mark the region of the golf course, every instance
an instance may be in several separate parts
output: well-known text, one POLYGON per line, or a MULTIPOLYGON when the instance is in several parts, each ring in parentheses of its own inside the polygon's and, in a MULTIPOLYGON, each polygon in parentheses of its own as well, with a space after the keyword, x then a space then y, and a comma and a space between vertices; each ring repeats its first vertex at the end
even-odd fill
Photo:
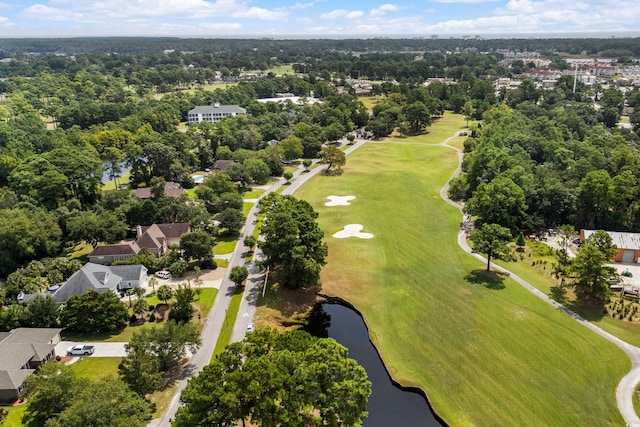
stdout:
MULTIPOLYGON (((545 303, 505 276, 484 273, 484 265, 461 250, 456 241, 461 219, 460 212, 443 201, 438 194, 458 165, 457 152, 439 144, 465 126, 464 116, 450 114, 437 121, 422 136, 372 141, 348 156, 343 175, 315 177, 296 192, 296 196, 310 202, 319 213, 319 221, 329 248, 327 263, 322 272, 322 293, 343 298, 355 306, 362 314, 369 328, 370 336, 394 379, 403 385, 419 387, 425 391, 436 413, 452 426, 618 426, 625 425, 616 405, 615 388, 630 367, 629 359, 620 349, 545 303), (350 224, 366 237, 332 237, 350 224), (348 204, 325 206, 331 196, 350 196, 348 204)), ((450 144, 460 146, 463 138, 456 138, 450 144)))

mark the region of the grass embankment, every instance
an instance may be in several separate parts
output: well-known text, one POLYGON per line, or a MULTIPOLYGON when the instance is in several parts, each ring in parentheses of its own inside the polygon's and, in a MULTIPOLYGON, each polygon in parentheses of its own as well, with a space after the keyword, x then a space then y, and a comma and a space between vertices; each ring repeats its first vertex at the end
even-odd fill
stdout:
MULTIPOLYGON (((119 189, 127 189, 130 181, 130 171, 126 171, 121 177, 117 179, 119 189)), ((102 191, 116 190, 115 181, 113 180, 109 181, 108 181, 103 184, 102 191)))
MULTIPOLYGON (((498 264, 508 269, 530 283, 535 287, 609 333, 635 346, 640 346, 640 323, 616 319, 604 315, 602 309, 585 307, 576 303, 576 298, 570 288, 563 291, 559 288, 559 282, 549 273, 553 270, 553 266, 557 261, 554 250, 542 242, 527 242, 527 256, 522 260, 506 262, 497 260, 498 264)), ((612 299, 619 299, 616 295, 612 299)))
POLYGON ((217 354, 221 353, 228 344, 230 343, 235 323, 239 310, 243 295, 242 290, 237 290, 231 298, 230 304, 225 315, 225 320, 218 338, 211 360, 213 360, 217 354))
MULTIPOLYGON (((313 203, 329 247, 328 263, 322 272, 323 292, 341 297, 351 302, 363 313, 372 337, 393 377, 402 384, 420 387, 426 391, 437 413, 451 425, 522 425, 533 426, 622 425, 623 421, 616 407, 615 390, 618 380, 629 370, 630 362, 621 350, 546 304, 509 279, 500 277, 486 278, 482 271, 483 265, 461 250, 455 242, 461 214, 440 199, 439 190, 457 165, 457 155, 452 149, 416 144, 369 144, 349 156, 342 176, 319 176, 296 195, 313 203), (334 239, 332 235, 351 222, 364 225, 363 232, 374 233, 374 239, 334 239), (350 206, 325 207, 326 196, 332 194, 357 196, 350 206)), ((435 123, 430 135, 445 133, 435 123)), ((458 129, 465 124, 458 115, 458 129)), ((449 131, 441 140, 453 134, 449 131)))

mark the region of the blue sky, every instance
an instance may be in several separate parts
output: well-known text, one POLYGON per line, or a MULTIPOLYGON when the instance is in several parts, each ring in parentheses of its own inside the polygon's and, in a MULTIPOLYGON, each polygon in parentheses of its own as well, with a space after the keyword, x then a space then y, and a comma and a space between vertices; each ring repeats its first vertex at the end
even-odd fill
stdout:
POLYGON ((355 37, 457 35, 502 36, 512 34, 545 37, 560 33, 581 34, 595 33, 623 35, 626 31, 640 34, 640 8, 635 0, 420 0, 388 2, 353 0, 306 0, 294 1, 272 0, 0 0, 0 37, 131 36, 224 37, 355 37))

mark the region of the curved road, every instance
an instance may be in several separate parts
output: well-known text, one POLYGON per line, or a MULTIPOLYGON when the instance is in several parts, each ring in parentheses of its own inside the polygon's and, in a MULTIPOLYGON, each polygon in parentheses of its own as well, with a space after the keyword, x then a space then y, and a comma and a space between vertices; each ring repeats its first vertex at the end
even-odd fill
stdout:
MULTIPOLYGON (((633 396, 636 386, 640 381, 640 349, 618 338, 598 327, 552 299, 523 279, 498 265, 492 264, 492 268, 507 274, 515 281, 524 287, 536 296, 571 317, 578 322, 616 345, 624 351, 630 359, 632 364, 632 369, 620 382, 616 390, 616 399, 618 408, 629 427, 640 427, 640 420, 633 406, 633 396)), ((455 135, 438 144, 456 150, 459 160, 459 164, 449 180, 441 189, 440 196, 450 205, 461 211, 463 221, 457 239, 459 246, 466 252, 486 264, 487 259, 478 254, 473 252, 466 239, 466 235, 470 218, 462 212, 462 207, 448 197, 447 193, 451 179, 457 176, 461 171, 463 152, 457 148, 447 144, 455 135)))

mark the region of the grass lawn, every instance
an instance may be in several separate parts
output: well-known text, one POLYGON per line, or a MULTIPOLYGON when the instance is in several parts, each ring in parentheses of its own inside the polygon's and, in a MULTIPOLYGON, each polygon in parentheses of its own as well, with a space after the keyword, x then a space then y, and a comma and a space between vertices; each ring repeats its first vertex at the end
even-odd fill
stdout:
POLYGON ((214 258, 218 267, 223 268, 227 268, 229 264, 229 261, 225 259, 218 258, 214 258))
MULTIPOLYGON (((421 143, 438 144, 442 142, 446 139, 454 135, 458 131, 465 128, 466 121, 462 115, 446 111, 442 117, 436 118, 433 120, 433 124, 427 128, 426 133, 414 136, 401 136, 390 138, 387 141, 396 142, 414 142, 421 143)), ((462 142, 467 137, 463 137, 462 142)))
POLYGON ((244 202, 243 205, 242 214, 246 217, 247 217, 251 209, 254 205, 254 203, 244 202))
POLYGON ((229 307, 226 312, 225 321, 223 325, 213 353, 211 359, 212 361, 217 354, 221 353, 230 342, 232 335, 235 322, 239 309, 243 294, 243 291, 236 291, 232 297, 229 307))
POLYGON ((66 257, 69 259, 74 259, 78 258, 82 261, 87 261, 87 255, 93 251, 91 244, 85 243, 80 243, 72 248, 65 250, 66 257))
POLYGON ((28 406, 27 402, 17 406, 1 406, 0 408, 5 409, 8 413, 6 419, 0 424, 4 427, 19 427, 23 426, 22 422, 22 418, 28 406))
POLYGON ((367 97, 359 97, 358 100, 362 102, 365 107, 369 110, 370 110, 374 107, 373 106, 381 102, 384 98, 385 97, 379 96, 371 96, 367 97))
POLYGON ((242 194, 243 199, 250 199, 259 198, 263 193, 264 195, 265 190, 258 188, 253 188, 253 189, 242 194))
MULTIPOLYGON (((120 189, 126 188, 130 181, 130 173, 131 172, 127 171, 119 178, 118 179, 118 184, 120 189)), ((115 181, 108 181, 103 184, 102 191, 104 191, 115 190, 115 181)))
POLYGON ((122 358, 114 357, 82 357, 76 362, 70 365, 71 369, 81 378, 85 378, 96 381, 106 378, 118 378, 118 365, 122 358))
POLYGON ((218 290, 215 288, 200 288, 200 295, 196 295, 195 299, 195 303, 199 308, 203 318, 205 318, 209 313, 215 300, 218 290))
POLYGON ((633 345, 640 346, 640 323, 633 323, 605 316, 600 310, 587 308, 576 303, 574 294, 569 290, 561 293, 558 288, 558 283, 549 273, 556 259, 550 247, 541 242, 527 242, 528 250, 532 251, 532 256, 520 261, 510 262, 498 261, 496 262, 521 277, 540 290, 579 314, 604 330, 633 345), (543 262, 533 267, 532 261, 543 262))
MULTIPOLYGON (((456 153, 449 148, 415 144, 369 144, 350 155, 342 176, 317 176, 296 195, 310 202, 319 213, 319 220, 329 247, 328 263, 322 271, 323 292, 345 298, 362 312, 370 329, 370 334, 394 379, 405 385, 417 386, 425 390, 436 412, 452 426, 509 425, 545 426, 624 425, 615 402, 615 387, 630 367, 630 361, 621 350, 537 298, 508 278, 484 275, 483 265, 457 247, 456 236, 461 218, 459 212, 442 201, 438 192, 457 165, 456 153), (349 223, 364 224, 363 232, 374 234, 374 239, 337 239, 330 237, 349 223), (357 195, 349 207, 325 207, 324 203, 328 194, 357 195)), ((463 118, 448 115, 432 127, 424 142, 436 144, 464 126, 463 118)))
POLYGON ((294 74, 293 68, 291 64, 287 64, 283 65, 272 67, 264 71, 265 74, 268 74, 269 72, 273 73, 277 75, 294 74))
POLYGON ((237 243, 237 236, 222 236, 216 239, 216 243, 213 250, 215 255, 228 254, 233 252, 237 243))

